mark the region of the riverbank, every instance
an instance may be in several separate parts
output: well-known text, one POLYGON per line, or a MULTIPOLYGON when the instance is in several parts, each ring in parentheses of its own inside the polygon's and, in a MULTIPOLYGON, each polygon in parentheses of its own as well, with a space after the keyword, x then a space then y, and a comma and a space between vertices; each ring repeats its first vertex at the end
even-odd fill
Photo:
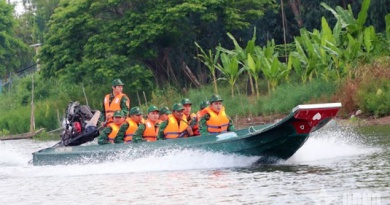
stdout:
MULTIPOLYGON (((343 118, 336 118, 341 124, 346 125, 362 126, 383 125, 390 125, 390 116, 383 117, 379 118, 376 118, 372 116, 366 117, 355 116, 347 119, 343 118)), ((235 126, 237 129, 241 129, 252 125, 267 124, 273 123, 278 120, 279 120, 286 116, 282 114, 274 114, 276 115, 266 116, 262 116, 250 117, 233 119, 235 126)))
MULTIPOLYGON (((378 125, 390 125, 390 116, 385 116, 387 117, 376 118, 372 117, 364 118, 354 117, 359 119, 356 120, 359 121, 361 125, 365 126, 378 125)), ((346 121, 354 121, 354 119, 350 119, 346 121)))

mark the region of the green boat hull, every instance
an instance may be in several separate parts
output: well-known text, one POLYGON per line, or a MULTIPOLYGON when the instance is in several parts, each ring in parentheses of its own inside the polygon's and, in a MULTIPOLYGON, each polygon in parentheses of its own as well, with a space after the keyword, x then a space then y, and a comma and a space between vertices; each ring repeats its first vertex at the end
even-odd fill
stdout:
POLYGON ((307 108, 298 106, 286 117, 277 123, 257 126, 252 126, 245 129, 225 133, 217 135, 202 136, 152 142, 120 144, 96 145, 90 145, 70 147, 47 148, 33 153, 33 165, 53 165, 79 163, 91 163, 118 159, 123 157, 133 159, 153 155, 162 156, 169 152, 184 150, 188 149, 222 153, 225 154, 234 154, 248 156, 259 156, 259 161, 264 162, 275 162, 279 160, 285 160, 291 157, 306 141, 309 137, 310 133, 320 128, 336 115, 341 104, 337 103, 329 104, 315 104, 320 106, 314 106, 312 105, 307 108), (319 115, 321 116, 318 120, 319 115))

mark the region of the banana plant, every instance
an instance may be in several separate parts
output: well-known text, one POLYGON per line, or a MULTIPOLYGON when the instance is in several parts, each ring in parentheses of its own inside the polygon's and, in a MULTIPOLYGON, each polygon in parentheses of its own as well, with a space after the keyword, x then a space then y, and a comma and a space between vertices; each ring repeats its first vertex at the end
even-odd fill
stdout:
POLYGON ((221 50, 217 49, 215 55, 213 54, 211 50, 210 51, 209 49, 207 54, 195 41, 195 45, 199 48, 201 53, 197 55, 197 57, 201 62, 205 64, 208 69, 210 70, 213 80, 214 87, 214 91, 216 94, 218 93, 217 82, 215 71, 220 55, 221 50))
POLYGON ((275 52, 275 43, 276 42, 272 41, 271 42, 267 42, 267 46, 266 46, 261 49, 260 47, 256 47, 255 50, 255 55, 258 63, 261 70, 268 82, 268 92, 275 90, 275 89, 283 78, 288 78, 288 76, 290 72, 289 67, 284 63, 280 62, 278 58, 279 56, 277 52, 275 52))
MULTIPOLYGON (((303 83, 306 83, 306 81, 311 81, 312 75, 316 67, 317 59, 313 54, 314 53, 311 48, 312 47, 311 42, 307 35, 302 35, 299 37, 295 37, 295 41, 296 51, 290 53, 294 60, 296 59, 300 61, 300 65, 299 67, 297 63, 292 63, 294 69, 296 73, 300 76, 303 83)), ((306 32, 306 30, 305 29, 301 29, 301 34, 306 32)))
POLYGON ((246 68, 249 73, 253 78, 255 82, 256 92, 256 96, 259 97, 260 97, 259 90, 258 82, 259 80, 259 76, 261 72, 260 62, 259 61, 255 61, 251 54, 249 52, 247 58, 247 59, 245 64, 244 64, 246 68))
POLYGON ((221 72, 224 77, 222 78, 217 79, 220 80, 226 80, 229 84, 231 88, 231 95, 234 96, 234 87, 237 80, 244 70, 244 67, 239 68, 239 62, 237 58, 237 56, 224 53, 221 53, 220 58, 221 62, 222 63, 217 65, 217 69, 221 72))
POLYGON ((377 35, 376 34, 375 30, 373 26, 368 26, 370 27, 366 27, 363 32, 363 40, 364 48, 367 54, 369 54, 373 52, 378 43, 377 35))
MULTIPOLYGON (((255 45, 256 37, 256 28, 254 28, 253 36, 251 40, 248 41, 246 46, 244 50, 238 43, 234 36, 229 33, 227 33, 228 37, 233 41, 234 46, 234 50, 230 50, 220 47, 221 51, 230 55, 234 55, 237 57, 238 61, 242 64, 246 65, 245 68, 248 69, 247 64, 246 66, 247 61, 247 57, 249 53, 252 57, 254 54, 255 45)), ((252 91, 255 91, 252 78, 254 79, 258 73, 254 73, 248 70, 248 72, 251 88, 252 91)), ((256 86, 256 93, 258 92, 258 88, 256 86)))
POLYGON ((333 13, 333 14, 336 18, 341 24, 342 28, 346 28, 348 33, 349 33, 353 36, 355 36, 362 32, 363 32, 364 26, 365 23, 368 15, 368 11, 370 3, 370 0, 363 0, 361 9, 358 15, 357 19, 354 18, 352 10, 350 5, 348 5, 348 11, 338 5, 335 10, 330 7, 325 3, 321 3, 322 6, 326 9, 333 13))

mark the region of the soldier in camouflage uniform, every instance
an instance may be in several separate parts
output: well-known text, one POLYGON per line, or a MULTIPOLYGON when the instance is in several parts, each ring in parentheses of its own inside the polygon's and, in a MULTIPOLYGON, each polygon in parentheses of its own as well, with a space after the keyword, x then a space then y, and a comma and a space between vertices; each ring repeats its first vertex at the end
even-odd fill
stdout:
POLYGON ((222 98, 218 95, 213 95, 210 99, 210 105, 201 111, 204 113, 204 114, 199 123, 199 130, 201 135, 203 135, 216 134, 235 130, 234 126, 231 119, 226 115, 224 106, 222 106, 222 98))
POLYGON ((106 95, 103 102, 102 110, 100 118, 100 121, 102 124, 104 126, 111 122, 112 122, 112 116, 114 112, 118 110, 122 110, 126 116, 129 112, 130 106, 130 101, 129 97, 125 94, 123 92, 123 87, 124 83, 119 79, 114 79, 112 82, 112 91, 111 93, 106 95))

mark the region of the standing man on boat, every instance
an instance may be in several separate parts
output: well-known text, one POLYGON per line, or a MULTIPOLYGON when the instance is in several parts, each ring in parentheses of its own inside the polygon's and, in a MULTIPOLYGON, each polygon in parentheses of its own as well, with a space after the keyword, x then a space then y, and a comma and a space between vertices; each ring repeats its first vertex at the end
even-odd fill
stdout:
POLYGON ((141 124, 143 119, 143 115, 142 110, 138 107, 134 107, 130 109, 130 117, 126 119, 126 120, 122 125, 114 141, 116 143, 128 143, 132 142, 132 139, 135 132, 138 128, 139 124, 141 124))
POLYGON ((156 106, 152 105, 148 107, 148 119, 146 120, 144 124, 140 124, 138 128, 135 132, 133 136, 133 140, 131 140, 135 143, 145 141, 149 142, 156 141, 157 139, 158 129, 159 125, 158 122, 159 114, 159 110, 156 106))
POLYGON ((114 112, 118 110, 122 110, 126 116, 129 112, 130 106, 130 101, 129 97, 125 94, 123 92, 123 87, 124 83, 119 79, 114 79, 112 82, 112 91, 111 93, 106 95, 103 102, 103 106, 102 113, 100 121, 101 121, 103 126, 108 124, 112 122, 113 121, 112 117, 114 112))
POLYGON ((126 116, 123 111, 119 110, 117 111, 115 111, 113 117, 113 122, 108 124, 100 133, 99 137, 98 138, 98 144, 101 144, 99 145, 114 143, 114 139, 117 137, 119 130, 121 126, 125 121, 125 116, 126 116))
POLYGON ((235 130, 232 120, 227 117, 224 106, 222 104, 222 98, 218 95, 213 95, 210 99, 210 105, 203 110, 204 114, 199 123, 199 128, 201 136, 202 135, 217 134, 235 130))
POLYGON ((168 119, 160 124, 160 126, 158 134, 158 140, 171 139, 175 139, 181 137, 187 137, 192 134, 192 130, 190 126, 183 120, 183 113, 184 109, 185 109, 181 103, 175 103, 173 106, 172 110, 172 114, 168 115, 168 119), (186 131, 187 131, 186 135, 180 135, 186 131))

